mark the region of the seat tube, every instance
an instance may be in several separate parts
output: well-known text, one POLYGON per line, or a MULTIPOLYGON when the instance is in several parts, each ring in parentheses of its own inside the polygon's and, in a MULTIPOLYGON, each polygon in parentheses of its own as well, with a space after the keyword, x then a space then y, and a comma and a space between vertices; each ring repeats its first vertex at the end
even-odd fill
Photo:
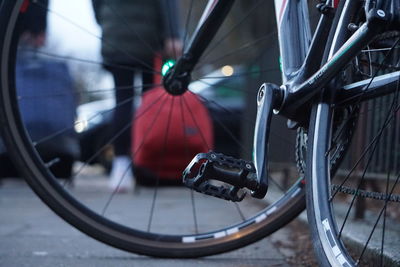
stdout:
POLYGON ((312 38, 309 20, 309 12, 307 2, 307 0, 274 0, 277 23, 279 43, 280 53, 280 61, 283 84, 295 76, 296 72, 300 69, 307 54, 312 38))

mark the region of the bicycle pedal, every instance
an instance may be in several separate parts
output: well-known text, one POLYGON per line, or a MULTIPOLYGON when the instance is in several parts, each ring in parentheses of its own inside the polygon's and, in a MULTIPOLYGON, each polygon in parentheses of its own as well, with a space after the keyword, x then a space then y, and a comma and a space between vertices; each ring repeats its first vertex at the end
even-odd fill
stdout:
POLYGON ((184 171, 183 174, 183 181, 186 186, 198 192, 235 202, 242 201, 246 194, 242 189, 247 188, 251 190, 256 190, 258 187, 255 168, 252 162, 240 159, 236 159, 232 157, 210 151, 211 152, 197 154, 184 171), (222 185, 215 185, 213 181, 219 181, 223 183, 222 185))

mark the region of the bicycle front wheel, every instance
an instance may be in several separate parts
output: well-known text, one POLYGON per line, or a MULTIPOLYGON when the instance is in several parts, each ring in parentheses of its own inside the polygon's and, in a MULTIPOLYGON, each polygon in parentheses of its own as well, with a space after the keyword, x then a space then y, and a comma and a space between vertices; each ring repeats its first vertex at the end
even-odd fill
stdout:
MULTIPOLYGON (((100 32, 87 21, 92 19, 76 12, 85 10, 91 14, 87 1, 52 1, 49 9, 39 1, 2 1, 0 12, 0 51, 1 77, 0 106, 1 126, 8 152, 32 188, 46 204, 65 220, 86 234, 115 247, 132 252, 160 257, 198 257, 232 250, 256 241, 272 233, 296 217, 304 208, 303 182, 296 170, 294 156, 295 134, 290 132, 283 138, 284 134, 271 130, 276 153, 272 153, 271 192, 263 202, 254 203, 249 197, 239 204, 199 195, 179 186, 162 186, 164 179, 157 174, 152 183, 137 186, 135 192, 124 194, 109 190, 107 174, 98 173, 100 163, 109 169, 109 158, 116 140, 126 131, 136 132, 131 118, 121 129, 110 136, 106 135, 110 114, 121 105, 132 105, 140 108, 141 85, 115 88, 110 81, 110 76, 102 68, 103 62, 98 56, 91 57, 90 53, 97 50, 102 38, 100 32), (31 48, 19 32, 22 18, 27 4, 48 13, 48 46, 41 49, 31 48), (67 121, 74 101, 79 101, 77 119, 68 125, 62 124, 52 129, 47 123, 67 121), (32 73, 42 62, 61 63, 69 68, 55 75, 53 67, 32 73), (113 105, 115 90, 130 90, 132 95, 122 102, 113 105), (69 75, 74 78, 75 92, 63 91, 59 86, 69 75), (65 167, 64 157, 75 162, 71 176, 55 166, 65 167), (77 139, 80 144, 80 156, 69 153, 77 139), (46 77, 46 85, 40 80, 35 84, 26 80, 32 78, 46 77), (61 41, 51 43, 52 34, 57 34, 61 41), (21 64, 19 60, 27 60, 28 64, 21 64), (221 215, 223 209, 229 216, 221 215)), ((278 58, 267 60, 265 53, 278 48, 277 43, 272 43, 274 20, 272 15, 269 28, 260 27, 260 16, 265 23, 264 11, 270 9, 268 1, 238 1, 225 23, 192 73, 193 81, 183 96, 172 96, 163 91, 142 113, 152 109, 156 119, 164 105, 169 108, 167 114, 175 114, 172 108, 178 109, 176 120, 185 122, 198 120, 184 96, 193 94, 205 105, 213 123, 213 144, 203 144, 209 149, 238 157, 251 158, 252 131, 256 107, 255 101, 258 88, 265 78, 279 83, 280 72, 278 58)), ((205 5, 204 1, 179 1, 182 5, 181 20, 185 32, 181 39, 187 44, 205 5)), ((158 167, 169 167, 162 162, 171 162, 171 158, 165 148, 172 139, 167 125, 154 157, 158 167)), ((116 12, 116 8, 109 4, 109 10, 127 33, 135 35, 126 19, 116 12)), ((202 132, 200 126, 183 128, 183 142, 194 132, 202 132)), ((117 43, 108 43, 109 49, 114 49, 129 57, 129 52, 117 43)), ((150 123, 143 139, 162 123, 154 119, 154 123, 150 123)), ((143 69, 159 79, 161 70, 148 66, 143 69)), ((147 149, 143 140, 130 155, 134 159, 140 149, 147 149)), ((113 67, 134 72, 130 66, 114 64, 113 67)), ((187 157, 185 145, 179 145, 183 150, 173 152, 187 157)), ((285 129, 285 121, 275 121, 275 127, 285 129)), ((160 91, 161 84, 154 83, 146 86, 160 91)), ((139 178, 138 165, 134 162, 135 175, 139 178)), ((194 155, 189 155, 186 159, 188 164, 194 155)), ((153 49, 150 43, 146 43, 147 49, 153 49)), ((167 115, 167 121, 173 120, 167 115)))

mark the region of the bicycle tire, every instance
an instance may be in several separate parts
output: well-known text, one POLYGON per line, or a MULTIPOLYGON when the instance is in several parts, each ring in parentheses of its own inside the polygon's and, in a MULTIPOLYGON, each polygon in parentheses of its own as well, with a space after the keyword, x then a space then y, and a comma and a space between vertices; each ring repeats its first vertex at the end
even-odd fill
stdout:
POLYGON ((181 233, 178 225, 177 234, 154 232, 133 227, 103 214, 93 207, 80 195, 77 186, 70 188, 57 179, 46 164, 37 149, 29 134, 29 130, 24 123, 21 113, 19 99, 15 81, 15 70, 18 51, 18 41, 16 28, 21 6, 25 0, 3 1, 0 10, 0 58, 1 74, 0 111, 2 133, 9 154, 33 191, 57 214, 66 221, 84 233, 104 243, 126 251, 158 257, 199 257, 233 250, 254 242, 274 232, 288 223, 304 209, 305 203, 302 179, 295 178, 290 180, 290 184, 280 196, 276 199, 269 200, 271 204, 266 205, 250 216, 224 226, 201 232, 181 233))
MULTIPOLYGON (((358 122, 354 125, 354 135, 348 150, 348 154, 341 162, 336 174, 332 173, 331 166, 327 162, 327 158, 331 150, 331 144, 335 142, 331 130, 334 123, 334 115, 337 107, 321 99, 314 105, 310 120, 308 152, 309 165, 307 171, 307 182, 306 194, 308 219, 310 224, 316 256, 321 266, 398 266, 398 258, 394 257, 398 241, 398 223, 392 223, 398 221, 398 215, 390 214, 390 209, 399 207, 398 202, 391 202, 385 199, 399 192, 396 177, 390 178, 391 174, 396 171, 396 155, 391 152, 397 145, 398 141, 389 132, 398 127, 397 117, 393 119, 394 109, 398 100, 398 88, 392 93, 372 100, 364 101, 356 99, 352 104, 360 107, 360 112, 355 114, 358 122), (384 159, 385 163, 378 168, 379 159, 384 159), (386 176, 381 180, 376 180, 381 175, 386 176), (381 193, 381 197, 371 198, 381 193), (364 206, 358 206, 357 202, 364 206)), ((386 68, 386 64, 398 62, 398 49, 396 45, 397 39, 393 39, 389 46, 385 46, 387 53, 381 56, 382 50, 374 49, 374 42, 358 55, 356 60, 349 64, 353 75, 339 81, 345 85, 358 81, 394 71, 395 70, 386 68), (367 56, 366 67, 357 64, 367 56), (372 75, 366 78, 366 73, 372 75)), ((358 23, 360 8, 356 3, 351 15, 344 21, 358 23)), ((346 39, 338 40, 338 45, 342 44, 346 39)), ((342 36, 350 35, 348 32, 342 36)))

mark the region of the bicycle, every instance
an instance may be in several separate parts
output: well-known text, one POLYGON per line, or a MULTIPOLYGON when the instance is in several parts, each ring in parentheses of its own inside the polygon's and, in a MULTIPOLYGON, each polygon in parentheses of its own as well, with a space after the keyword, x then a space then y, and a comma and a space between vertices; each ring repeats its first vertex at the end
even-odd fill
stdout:
MULTIPOLYGON (((173 236, 169 228, 164 232, 152 232, 152 222, 155 200, 163 190, 155 188, 147 225, 131 224, 133 218, 123 221, 113 217, 108 210, 109 204, 99 208, 84 199, 78 190, 67 186, 55 178, 48 169, 52 163, 46 164, 36 152, 35 146, 39 140, 30 140, 18 110, 21 102, 14 84, 14 72, 17 44, 15 29, 20 8, 24 1, 3 1, 0 9, 1 19, 1 105, 2 131, 10 152, 32 188, 58 215, 85 233, 107 244, 132 252, 155 256, 170 257, 195 257, 224 252, 250 244, 272 233, 292 220, 304 209, 305 194, 307 199, 308 214, 318 259, 322 265, 352 266, 367 254, 363 251, 353 260, 342 238, 343 229, 340 225, 331 206, 344 206, 343 193, 384 200, 381 208, 372 205, 371 214, 384 214, 381 224, 385 230, 395 204, 398 178, 391 178, 391 169, 385 177, 386 189, 379 195, 362 188, 368 170, 359 171, 360 163, 371 147, 382 155, 382 149, 376 149, 384 130, 392 124, 392 135, 396 137, 395 117, 399 75, 396 58, 398 50, 399 6, 395 1, 328 1, 317 6, 322 14, 314 34, 309 29, 307 1, 275 1, 281 57, 283 87, 264 83, 257 96, 258 104, 258 113, 255 119, 254 164, 250 161, 238 160, 211 152, 198 155, 185 171, 185 181, 188 186, 202 192, 235 201, 242 200, 241 188, 248 187, 255 198, 264 198, 267 190, 280 192, 280 196, 265 200, 272 203, 258 210, 248 210, 249 205, 243 207, 252 215, 244 214, 238 204, 232 204, 241 217, 239 222, 227 218, 226 224, 211 230, 203 230, 197 221, 200 216, 195 212, 199 199, 192 192, 189 198, 193 209, 193 231, 188 235, 183 227, 173 236), (289 143, 295 151, 298 176, 287 181, 280 178, 282 169, 278 173, 267 172, 266 164, 274 155, 268 153, 271 119, 274 112, 289 118, 288 128, 297 129, 297 136, 289 143), (378 98, 390 103, 384 124, 367 147, 365 153, 356 146, 361 157, 353 168, 347 167, 351 160, 345 151, 354 151, 352 138, 365 128, 363 116, 370 116, 364 106, 378 98), (353 190, 353 184, 345 184, 356 168, 360 179, 353 190), (331 195, 330 182, 334 183, 336 173, 340 181, 331 195), (209 179, 231 184, 231 188, 210 183, 209 179), (201 165, 200 175, 195 175, 193 166, 201 165), (332 200, 337 195, 341 196, 337 202, 332 200), (376 61, 384 56, 384 63, 376 61), (343 175, 347 168, 349 175, 343 175)), ((183 40, 189 40, 183 55, 164 78, 164 86, 173 97, 185 94, 192 77, 196 77, 197 64, 211 52, 204 52, 207 47, 211 50, 222 42, 230 30, 210 43, 217 33, 234 1, 230 0, 208 1, 190 40, 184 35, 183 40)), ((196 5, 192 1, 185 4, 189 9, 184 28, 194 28, 188 18, 196 17, 193 11, 196 5)), ((214 61, 222 59, 229 61, 227 56, 248 49, 249 43, 226 55, 212 54, 214 61)), ((256 1, 255 7, 248 9, 244 19, 260 8, 267 1, 256 1)), ((397 159, 394 151, 384 157, 390 157, 386 167, 396 166, 397 159)), ((263 81, 265 69, 251 70, 235 76, 257 73, 263 81)), ((385 246, 382 240, 380 250, 381 265, 387 260, 384 256, 385 246)), ((216 199, 214 210, 228 207, 216 199)), ((209 216, 213 209, 202 207, 202 211, 209 216)), ((365 167, 369 167, 373 157, 369 155, 365 167)), ((252 42, 269 40, 270 35, 252 42)), ((227 110, 213 101, 208 101, 223 110, 227 110)), ((61 59, 89 61, 58 56, 61 59)), ((355 196, 349 206, 349 215, 355 200, 355 196)), ((207 97, 199 95, 203 101, 207 101, 207 97)), ((213 75, 207 79, 218 79, 213 75)), ((110 194, 109 201, 116 195, 110 194)), ((241 19, 234 26, 242 24, 241 19)), ((364 250, 370 241, 368 237, 364 250)), ((47 56, 57 56, 47 52, 47 56)), ((343 225, 348 222, 347 215, 343 225)))

